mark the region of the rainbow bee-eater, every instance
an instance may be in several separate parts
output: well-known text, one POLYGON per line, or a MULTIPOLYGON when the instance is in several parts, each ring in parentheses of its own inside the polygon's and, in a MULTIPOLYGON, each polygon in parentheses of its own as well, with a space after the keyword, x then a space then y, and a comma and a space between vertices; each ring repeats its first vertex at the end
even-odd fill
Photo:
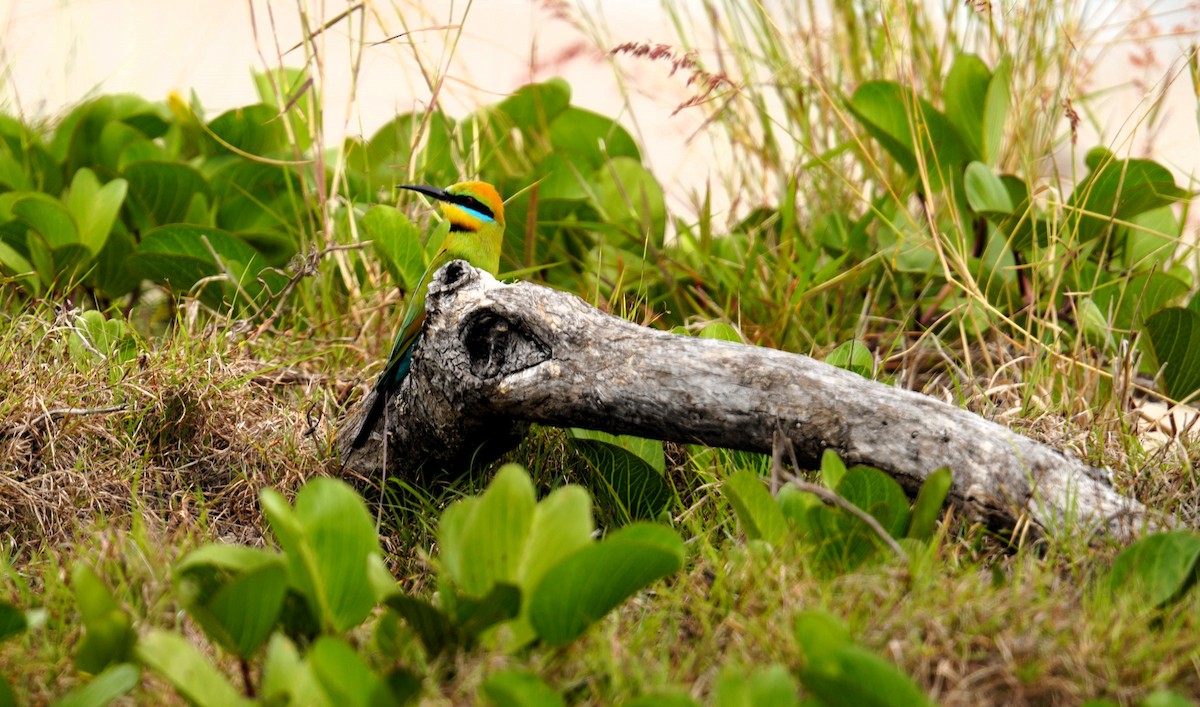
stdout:
POLYGON ((473 181, 455 184, 442 189, 426 186, 403 185, 399 187, 423 194, 439 202, 443 215, 449 223, 449 232, 416 286, 409 294, 402 323, 395 339, 385 368, 378 378, 370 395, 369 407, 352 442, 352 448, 360 448, 369 437, 384 409, 388 398, 400 385, 410 368, 414 349, 423 327, 426 315, 426 298, 429 282, 435 272, 450 261, 460 259, 493 275, 497 273, 505 223, 502 200, 494 187, 488 183, 473 181))

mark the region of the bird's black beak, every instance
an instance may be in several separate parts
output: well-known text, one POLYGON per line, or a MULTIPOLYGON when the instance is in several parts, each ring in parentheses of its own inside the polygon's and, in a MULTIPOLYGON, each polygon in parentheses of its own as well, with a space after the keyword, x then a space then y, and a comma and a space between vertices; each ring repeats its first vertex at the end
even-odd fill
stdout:
POLYGON ((414 191, 425 195, 433 199, 440 201, 451 201, 454 197, 443 189, 434 187, 421 185, 396 185, 397 188, 414 191))

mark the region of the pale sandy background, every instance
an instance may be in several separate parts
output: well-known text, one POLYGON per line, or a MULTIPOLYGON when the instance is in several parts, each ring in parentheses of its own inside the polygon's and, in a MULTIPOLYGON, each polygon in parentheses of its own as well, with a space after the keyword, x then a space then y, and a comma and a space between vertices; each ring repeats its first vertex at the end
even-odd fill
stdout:
MULTIPOLYGON (((343 2, 305 0, 0 0, 0 110, 30 116, 57 116, 68 106, 96 92, 132 92, 163 100, 171 90, 196 91, 210 114, 256 100, 249 71, 277 61, 276 39, 289 46, 301 38, 297 7, 305 7, 315 17, 331 17, 346 6, 343 2)), ((665 67, 651 64, 628 78, 625 102, 618 79, 601 53, 579 50, 592 45, 576 26, 555 16, 556 5, 593 18, 605 47, 627 41, 674 42, 674 33, 660 4, 649 0, 566 0, 562 1, 475 0, 463 21, 466 1, 367 2, 371 12, 367 40, 380 40, 404 27, 428 28, 463 22, 464 33, 447 69, 446 93, 451 111, 464 112, 473 105, 495 101, 526 82, 561 75, 572 83, 575 103, 619 118, 642 138, 651 165, 678 207, 708 180, 721 183, 719 148, 705 137, 691 139, 704 117, 699 111, 671 112, 690 94, 680 79, 667 77, 665 67)), ((1200 132, 1197 128, 1197 101, 1184 56, 1189 45, 1196 42, 1197 4, 1175 0, 1148 3, 1155 39, 1138 44, 1127 18, 1147 3, 1084 2, 1087 20, 1106 31, 1094 76, 1110 89, 1093 107, 1108 144, 1121 154, 1155 157, 1170 165, 1186 184, 1200 173, 1200 132), (1147 112, 1160 91, 1167 93, 1161 109, 1152 115, 1147 112), (1137 58, 1148 50, 1149 65, 1139 69, 1137 58)), ((431 96, 418 71, 413 47, 399 41, 366 49, 353 102, 348 78, 352 59, 345 25, 326 34, 321 50, 327 106, 326 144, 334 144, 345 134, 369 134, 396 114, 424 106, 431 96)), ((445 61, 447 30, 427 29, 416 32, 417 53, 434 66, 445 61)), ((300 51, 287 56, 289 66, 304 63, 300 51)), ((1084 134, 1079 144, 1092 146, 1099 137, 1084 134)), ((682 6, 701 7, 700 0, 679 0, 682 6)), ((994 2, 994 12, 1004 12, 1005 2, 994 2)))

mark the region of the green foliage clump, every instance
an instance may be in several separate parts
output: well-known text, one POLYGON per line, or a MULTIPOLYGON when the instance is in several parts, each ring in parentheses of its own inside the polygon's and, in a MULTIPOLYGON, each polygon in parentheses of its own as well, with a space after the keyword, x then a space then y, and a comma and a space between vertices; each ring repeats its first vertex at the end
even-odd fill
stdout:
MULTIPOLYGON (((423 687, 420 675, 399 663, 415 641, 424 647, 427 663, 487 640, 517 650, 534 642, 554 647, 570 643, 625 600, 683 566, 683 541, 668 527, 652 524, 631 524, 595 542, 590 500, 584 489, 567 485, 538 503, 528 474, 515 464, 502 468, 483 495, 461 499, 446 510, 439 525, 440 590, 434 602, 402 592, 383 564, 377 533, 362 498, 340 480, 316 478, 299 491, 293 506, 274 490, 263 490, 261 501, 279 551, 226 544, 204 545, 177 563, 172 580, 181 603, 209 640, 246 666, 255 665, 256 683, 245 670, 240 692, 219 667, 179 632, 155 628, 141 635, 104 583, 87 564, 76 565, 73 582, 85 632, 74 656, 78 670, 97 676, 69 699, 104 693, 100 705, 132 690, 142 669, 154 670, 190 702, 203 705, 244 704, 256 696, 288 704, 402 704, 418 697, 423 687), (382 607, 374 643, 381 655, 373 659, 348 641, 382 607)), ((485 695, 534 690, 518 677, 496 674, 483 687, 485 695)), ((10 608, 14 631, 21 615, 10 608)))

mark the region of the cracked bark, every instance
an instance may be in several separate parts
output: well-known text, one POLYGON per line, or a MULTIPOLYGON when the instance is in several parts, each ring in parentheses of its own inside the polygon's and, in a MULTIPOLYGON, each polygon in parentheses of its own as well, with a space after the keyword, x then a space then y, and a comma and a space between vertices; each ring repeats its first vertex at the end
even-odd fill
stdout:
MULTIPOLYGON (((387 474, 410 478, 439 469, 462 470, 468 464, 493 458, 520 441, 530 423, 588 428, 671 441, 771 453, 776 429, 789 439, 802 463, 816 464, 825 449, 833 449, 849 464, 868 464, 891 474, 912 495, 930 472, 948 465, 954 474, 949 498, 969 517, 995 527, 1015 527, 1024 519, 1039 533, 1106 534, 1128 541, 1145 528, 1176 525, 1114 490, 1109 473, 969 412, 918 393, 880 384, 804 356, 755 346, 669 334, 639 326, 600 312, 577 297, 527 283, 506 285, 458 260, 437 272, 428 291, 426 327, 409 375, 387 405, 387 474)), ((368 477, 383 473, 383 421, 361 449, 350 449, 356 414, 339 429, 335 443, 346 468, 368 477)))

